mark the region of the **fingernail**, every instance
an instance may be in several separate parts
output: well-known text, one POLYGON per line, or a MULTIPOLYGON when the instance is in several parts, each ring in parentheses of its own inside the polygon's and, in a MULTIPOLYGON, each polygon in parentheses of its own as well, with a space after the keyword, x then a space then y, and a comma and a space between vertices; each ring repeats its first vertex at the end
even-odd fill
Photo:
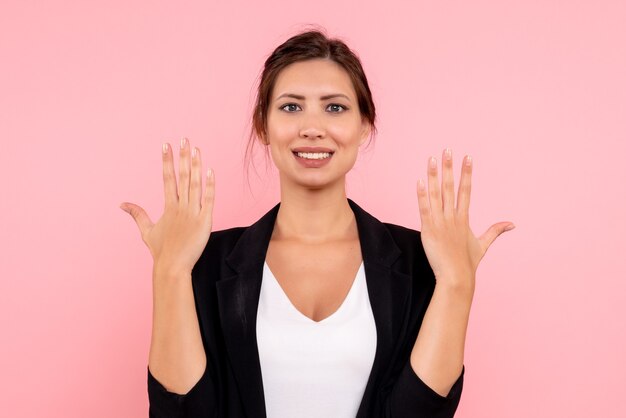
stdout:
POLYGON ((168 145, 167 143, 163 143, 162 146, 162 150, 164 154, 167 153, 168 149, 168 145))
POLYGON ((207 176, 210 177, 212 176, 213 172, 211 168, 208 168, 207 172, 207 176))
POLYGON ((431 157, 430 160, 430 167, 433 168, 437 168, 437 162, 435 157, 431 157))
POLYGON ((180 143, 180 147, 183 148, 185 147, 187 140, 187 138, 182 138, 180 143))
POLYGON ((450 160, 452 156, 452 152, 450 148, 446 148, 445 152, 445 156, 447 160, 450 160))
POLYGON ((192 158, 195 158, 197 154, 197 149, 195 146, 192 151, 192 158))
POLYGON ((509 225, 503 230, 508 231, 509 231, 515 228, 515 226, 516 225, 513 224, 509 225))
POLYGON ((466 160, 466 166, 471 166, 472 162, 472 157, 469 155, 467 155, 466 160))

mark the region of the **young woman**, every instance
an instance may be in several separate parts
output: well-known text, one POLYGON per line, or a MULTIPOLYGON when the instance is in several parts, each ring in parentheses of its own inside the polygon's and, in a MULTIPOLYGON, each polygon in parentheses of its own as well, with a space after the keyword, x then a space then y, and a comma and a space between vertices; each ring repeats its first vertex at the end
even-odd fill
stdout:
POLYGON ((496 223, 479 240, 471 232, 468 221, 471 168, 470 156, 464 158, 457 202, 455 206, 451 151, 444 152, 441 191, 435 157, 430 159, 427 191, 420 179, 416 191, 423 231, 379 221, 346 196, 345 177, 355 162, 360 148, 375 130, 375 108, 361 62, 345 44, 318 31, 307 31, 291 38, 277 48, 266 61, 254 110, 251 146, 256 140, 269 151, 280 175, 281 201, 251 226, 211 231, 215 191, 214 174, 209 170, 203 195, 200 151, 183 138, 180 147, 180 171, 177 185, 171 146, 163 145, 163 172, 165 191, 165 212, 155 225, 140 206, 124 202, 121 207, 132 215, 154 259, 153 280, 153 323, 148 370, 148 388, 151 417, 453 417, 460 399, 464 373, 464 344, 478 263, 497 236, 514 226, 508 222, 496 223))

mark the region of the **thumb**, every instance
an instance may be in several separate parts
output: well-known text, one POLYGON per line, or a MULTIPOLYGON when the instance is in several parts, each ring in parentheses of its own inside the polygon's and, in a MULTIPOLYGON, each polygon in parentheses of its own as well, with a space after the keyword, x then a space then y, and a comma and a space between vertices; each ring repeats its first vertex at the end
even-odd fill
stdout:
POLYGON ((509 231, 516 227, 515 225, 509 222, 500 222, 491 226, 483 235, 480 239, 483 243, 486 249, 493 243, 498 236, 507 231, 509 231))
POLYGON ((120 208, 131 215, 135 221, 142 234, 152 225, 152 222, 147 214, 144 209, 139 206, 132 203, 127 202, 123 202, 120 206, 120 208))

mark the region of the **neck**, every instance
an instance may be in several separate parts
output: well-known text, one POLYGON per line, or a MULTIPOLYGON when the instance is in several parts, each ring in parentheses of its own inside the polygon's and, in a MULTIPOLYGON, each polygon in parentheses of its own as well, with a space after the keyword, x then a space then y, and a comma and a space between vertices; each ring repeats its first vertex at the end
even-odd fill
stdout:
POLYGON ((349 205, 344 188, 339 185, 335 187, 330 187, 316 190, 299 188, 281 189, 281 199, 272 238, 282 240, 287 239, 314 244, 347 239, 358 238, 356 222, 353 212, 349 205))

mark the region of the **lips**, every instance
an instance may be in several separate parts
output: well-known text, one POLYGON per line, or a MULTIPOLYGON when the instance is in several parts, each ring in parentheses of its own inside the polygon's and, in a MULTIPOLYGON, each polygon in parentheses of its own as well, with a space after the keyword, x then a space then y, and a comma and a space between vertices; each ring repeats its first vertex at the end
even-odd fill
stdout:
POLYGON ((323 147, 299 147, 292 150, 293 153, 301 152, 310 153, 322 153, 326 152, 331 154, 335 152, 332 149, 323 147))
POLYGON ((297 152, 293 152, 294 157, 297 162, 301 165, 306 168, 320 168, 328 164, 333 157, 333 153, 328 153, 326 158, 307 158, 299 156, 297 152))

